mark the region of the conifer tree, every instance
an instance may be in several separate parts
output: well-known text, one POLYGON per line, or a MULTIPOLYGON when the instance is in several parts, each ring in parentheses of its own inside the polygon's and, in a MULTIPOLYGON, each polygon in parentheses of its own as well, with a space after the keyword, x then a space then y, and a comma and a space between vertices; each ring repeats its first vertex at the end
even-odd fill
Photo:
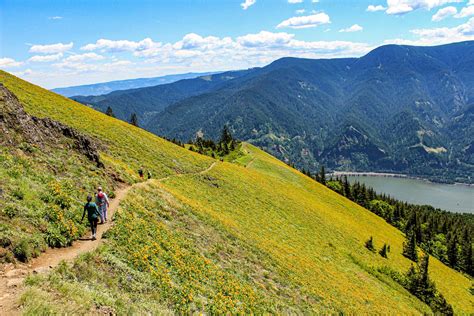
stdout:
POLYGON ((375 252, 375 247, 374 245, 373 238, 371 235, 370 237, 365 243, 365 247, 370 250, 370 251, 375 252))
POLYGON ((111 117, 115 117, 115 116, 111 107, 109 105, 106 110, 105 114, 111 117))
POLYGON ((351 187, 349 183, 346 175, 344 175, 344 181, 343 179, 344 185, 343 183, 344 190, 344 194, 347 198, 351 199, 351 187))
POLYGON ((131 124, 138 127, 139 126, 138 123, 138 119, 136 113, 132 113, 130 118, 130 122, 129 120, 130 124, 131 124))
POLYGON ((325 169, 324 165, 322 165, 320 171, 319 177, 320 183, 324 185, 326 184, 325 169))
POLYGON ((461 249, 461 261, 463 270, 467 272, 468 274, 472 275, 474 272, 473 268, 472 247, 472 242, 469 233, 468 229, 466 229, 464 233, 461 249))
POLYGON ((224 125, 223 129, 222 130, 220 142, 225 144, 229 144, 233 139, 233 138, 229 130, 227 125, 224 125))
POLYGON ((388 248, 386 244, 385 243, 381 249, 380 249, 379 253, 382 257, 387 258, 388 258, 387 253, 388 255, 388 248))
POLYGON ((448 241, 447 248, 447 255, 449 263, 451 267, 456 267, 458 263, 458 255, 457 242, 457 238, 456 234, 452 234, 454 235, 451 235, 448 241))
POLYGON ((403 245, 403 255, 408 258, 415 262, 418 262, 417 246, 416 237, 414 233, 413 232, 409 232, 409 233, 406 240, 403 245))

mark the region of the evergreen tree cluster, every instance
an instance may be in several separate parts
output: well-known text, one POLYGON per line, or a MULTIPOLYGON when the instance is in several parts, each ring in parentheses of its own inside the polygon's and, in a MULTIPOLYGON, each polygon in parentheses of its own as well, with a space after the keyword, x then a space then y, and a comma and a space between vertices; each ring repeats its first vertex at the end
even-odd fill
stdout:
POLYGON ((323 165, 319 172, 314 174, 307 170, 302 169, 303 173, 338 193, 344 196, 383 218, 389 223, 399 229, 406 234, 407 240, 404 245, 403 254, 414 262, 418 261, 417 247, 421 248, 426 252, 453 268, 474 276, 473 253, 474 214, 463 214, 444 211, 428 205, 415 205, 400 201, 384 194, 379 194, 373 189, 357 182, 350 184, 346 176, 327 179, 323 165))
POLYGON ((222 130, 221 135, 219 141, 216 142, 211 139, 205 139, 199 136, 194 140, 189 140, 190 147, 189 148, 190 150, 195 151, 201 154, 212 156, 214 158, 218 157, 222 158, 228 155, 235 150, 240 142, 233 137, 227 125, 225 125, 222 130))
POLYGON ((446 300, 442 294, 436 289, 436 285, 429 277, 429 255, 427 254, 421 257, 420 264, 415 267, 412 265, 406 274, 405 278, 401 284, 411 293, 427 304, 432 309, 435 314, 446 315, 455 315, 452 307, 446 300))

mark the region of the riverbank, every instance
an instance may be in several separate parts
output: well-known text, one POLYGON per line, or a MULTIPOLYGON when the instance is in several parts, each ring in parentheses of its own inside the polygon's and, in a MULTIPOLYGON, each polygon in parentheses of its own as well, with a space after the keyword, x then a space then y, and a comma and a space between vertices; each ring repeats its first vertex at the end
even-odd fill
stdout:
POLYGON ((412 179, 426 182, 432 184, 456 185, 471 187, 474 187, 474 184, 467 183, 453 182, 449 183, 433 181, 429 179, 425 178, 418 177, 405 174, 392 173, 376 172, 366 172, 344 171, 335 171, 327 174, 327 176, 367 176, 384 177, 399 178, 412 179))

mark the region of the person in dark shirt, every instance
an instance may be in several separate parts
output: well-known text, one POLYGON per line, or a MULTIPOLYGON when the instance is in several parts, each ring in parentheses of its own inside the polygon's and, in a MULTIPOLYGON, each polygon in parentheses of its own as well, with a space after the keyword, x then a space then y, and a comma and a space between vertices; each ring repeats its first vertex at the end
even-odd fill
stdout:
POLYGON ((84 217, 87 211, 87 218, 88 218, 91 229, 92 237, 91 235, 91 240, 96 240, 96 235, 98 222, 101 215, 99 211, 98 207, 96 203, 92 202, 92 196, 88 194, 87 198, 87 202, 84 206, 84 209, 81 221, 83 221, 84 217))

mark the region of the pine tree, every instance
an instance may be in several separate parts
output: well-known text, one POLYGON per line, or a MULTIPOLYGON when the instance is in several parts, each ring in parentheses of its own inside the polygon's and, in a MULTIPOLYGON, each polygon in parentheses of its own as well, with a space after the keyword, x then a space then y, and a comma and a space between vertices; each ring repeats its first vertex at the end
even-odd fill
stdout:
POLYGON ((375 247, 374 245, 373 238, 371 235, 370 237, 365 243, 365 247, 370 250, 370 251, 375 252, 375 247))
POLYGON ((469 230, 467 228, 464 233, 461 249, 461 261, 463 270, 467 273, 471 275, 473 275, 474 271, 473 269, 472 250, 472 242, 469 234, 469 230))
POLYGON ((115 117, 115 116, 111 107, 109 105, 106 110, 105 114, 111 117, 115 117))
POLYGON ((403 255, 408 258, 415 262, 418 262, 417 246, 416 237, 414 233, 413 232, 409 232, 409 233, 406 240, 403 245, 403 255))
POLYGON ((447 248, 447 253, 448 259, 450 266, 455 268, 457 266, 458 262, 458 258, 457 241, 457 237, 454 233, 454 235, 449 238, 448 237, 447 248))
POLYGON ((320 171, 319 179, 321 184, 325 185, 326 184, 325 169, 324 165, 322 165, 320 171))
POLYGON ((351 187, 349 183, 346 174, 344 177, 343 183, 344 182, 343 186, 344 188, 344 195, 349 199, 351 199, 351 187))
POLYGON ((227 125, 224 125, 223 129, 222 129, 220 142, 225 144, 229 144, 233 139, 233 138, 229 130, 227 125))
POLYGON ((130 122, 129 120, 130 124, 131 124, 138 127, 139 126, 138 123, 138 119, 136 113, 132 113, 130 118, 130 122))
POLYGON ((384 244, 380 251, 379 252, 379 253, 382 257, 387 258, 388 248, 386 244, 384 244))

